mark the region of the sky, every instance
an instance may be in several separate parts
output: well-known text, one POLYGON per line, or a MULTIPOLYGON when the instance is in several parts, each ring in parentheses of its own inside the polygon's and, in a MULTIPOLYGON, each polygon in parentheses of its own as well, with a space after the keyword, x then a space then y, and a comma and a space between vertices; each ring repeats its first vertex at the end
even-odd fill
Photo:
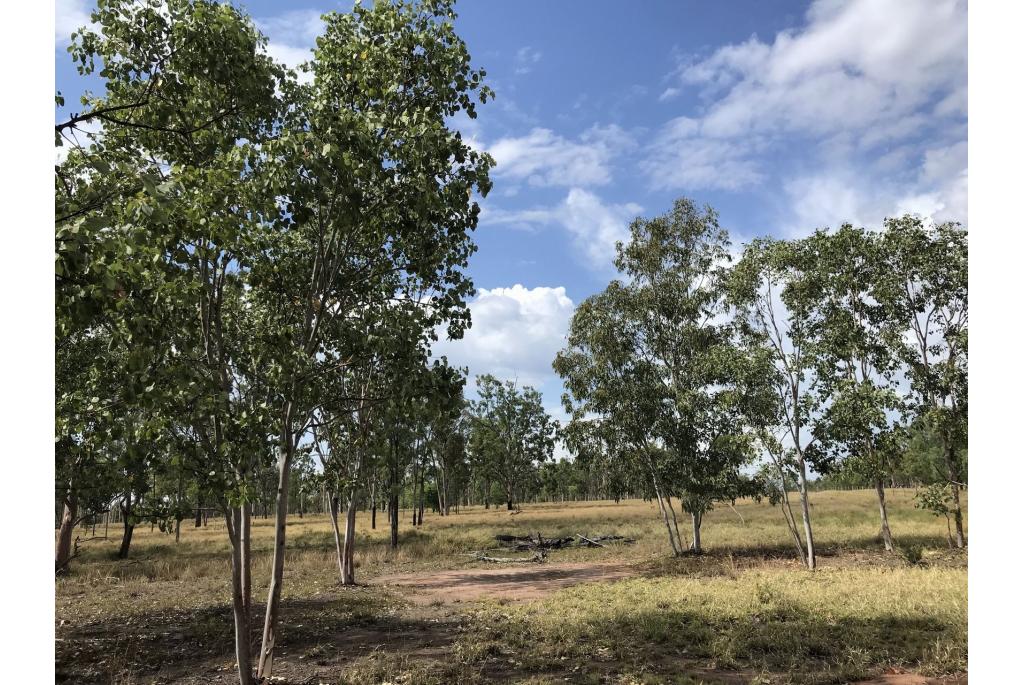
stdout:
MULTIPOLYGON (((474 67, 484 68, 496 98, 479 108, 476 121, 461 116, 451 122, 472 144, 494 156, 493 191, 481 201, 482 213, 469 270, 478 291, 470 304, 474 326, 461 341, 441 341, 434 350, 474 374, 489 373, 538 387, 550 412, 562 420, 562 385, 550 363, 563 344, 574 307, 614 279, 614 246, 634 217, 664 214, 680 196, 715 207, 736 248, 757 236, 797 237, 845 222, 876 228, 884 217, 910 212, 934 221, 967 221, 967 5, 953 0, 838 0, 709 3, 695 0, 634 3, 464 0, 458 4, 457 31, 467 43, 474 67)), ((269 53, 290 66, 305 60, 319 30, 322 12, 352 8, 344 2, 254 2, 240 3, 269 38, 269 53)), ((82 0, 57 0, 56 85, 71 100, 81 87, 65 52, 71 30, 88 22, 89 3, 82 0)))

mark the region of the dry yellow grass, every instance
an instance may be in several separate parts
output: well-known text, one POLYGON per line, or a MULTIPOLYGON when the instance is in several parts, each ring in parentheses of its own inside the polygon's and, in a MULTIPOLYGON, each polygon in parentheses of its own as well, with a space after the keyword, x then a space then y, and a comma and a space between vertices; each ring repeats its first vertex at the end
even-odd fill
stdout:
MULTIPOLYGON (((945 521, 913 508, 912 491, 890 492, 890 520, 898 545, 922 549, 922 564, 880 551, 876 503, 872 491, 812 493, 815 536, 821 552, 819 573, 800 570, 779 508, 745 500, 707 515, 702 535, 708 556, 672 560, 655 504, 640 501, 526 505, 521 513, 474 508, 446 518, 428 513, 423 526, 413 530, 409 511, 402 511, 400 549, 389 549, 385 516, 372 531, 365 511, 357 517, 357 577, 361 582, 383 574, 479 566, 465 552, 491 547, 495 533, 559 535, 618 534, 637 539, 636 545, 554 551, 548 561, 614 560, 635 566, 641 577, 609 585, 582 585, 520 607, 486 606, 468 616, 417 617, 399 598, 377 587, 340 591, 330 523, 324 516, 291 517, 283 600, 290 608, 282 634, 291 636, 293 651, 282 659, 336 652, 354 624, 384 631, 426 620, 432 631, 453 621, 448 652, 431 661, 396 648, 337 665, 333 681, 377 683, 406 674, 414 682, 470 681, 490 672, 523 682, 537 672, 581 682, 609 675, 653 683, 682 662, 763 674, 772 682, 838 682, 891 665, 936 673, 963 670, 966 658, 966 555, 947 551, 945 521), (801 677, 792 676, 802 663, 810 669, 801 677)), ((70 575, 57 580, 58 667, 80 682, 148 682, 145 668, 157 668, 154 653, 139 651, 125 636, 140 631, 160 641, 180 634, 187 645, 184 663, 231 663, 227 535, 222 522, 212 520, 207 528, 183 526, 181 539, 138 528, 129 561, 114 560, 120 529, 111 526, 111 540, 87 542, 70 575)), ((254 520, 254 598, 259 603, 265 596, 273 531, 271 520, 254 520)))

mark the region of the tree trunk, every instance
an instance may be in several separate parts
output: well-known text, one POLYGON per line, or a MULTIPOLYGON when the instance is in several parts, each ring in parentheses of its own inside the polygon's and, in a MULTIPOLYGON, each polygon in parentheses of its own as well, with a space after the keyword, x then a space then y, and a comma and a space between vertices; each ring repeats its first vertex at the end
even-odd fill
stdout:
POLYGON ((784 472, 781 463, 777 463, 780 479, 782 498, 782 505, 784 516, 793 539, 796 550, 798 553, 798 557, 802 562, 806 559, 795 518, 792 511, 785 480, 784 472))
POLYGON ((418 525, 422 527, 423 521, 425 494, 425 475, 424 470, 421 466, 420 473, 419 500, 418 504, 419 512, 419 516, 418 525))
POLYGON ((343 545, 338 524, 339 500, 336 495, 332 495, 330 499, 330 515, 335 543, 339 574, 342 584, 345 584, 345 575, 343 545))
POLYGON ((232 593, 232 607, 234 620, 235 636, 236 663, 240 685, 250 685, 253 681, 250 636, 250 621, 249 608, 245 600, 244 579, 249 575, 246 568, 246 560, 243 555, 242 531, 245 525, 243 521, 243 509, 232 507, 226 517, 226 521, 232 548, 231 563, 232 593))
POLYGON ((673 533, 667 510, 660 492, 656 490, 657 499, 664 523, 665 524, 674 556, 679 556, 680 552, 677 547, 675 537, 673 533))
POLYGON ((513 508, 513 502, 511 498, 509 498, 507 502, 507 510, 512 512, 513 508))
MULTIPOLYGON (((273 658, 276 641, 276 627, 279 611, 284 569, 290 468, 293 447, 292 436, 286 433, 282 438, 282 444, 279 449, 278 468, 278 488, 276 496, 275 527, 275 542, 272 566, 272 574, 269 589, 257 676, 268 679, 272 677, 273 658)), ((290 425, 290 409, 286 414, 285 425, 290 425)))
POLYGON ((696 554, 701 554, 702 550, 700 534, 702 521, 702 515, 695 513, 691 513, 693 537, 692 551, 696 554))
POLYGON ((354 564, 355 531, 356 517, 356 494, 354 489, 350 496, 347 508, 346 517, 346 523, 344 543, 344 548, 342 556, 342 585, 355 585, 354 564))
POLYGON ((680 551, 681 555, 686 549, 690 548, 688 544, 684 544, 684 539, 681 535, 678 528, 678 521, 676 513, 672 504, 671 496, 666 494, 665 497, 667 507, 671 516, 671 520, 674 533, 676 539, 677 547, 680 551))
POLYGON ((894 549, 893 541, 888 521, 884 485, 882 478, 880 477, 876 479, 876 491, 878 496, 881 521, 881 534, 886 552, 892 552, 894 549))
POLYGON ((74 521, 77 515, 78 504, 77 493, 70 487, 65 501, 55 549, 55 572, 61 572, 66 570, 70 562, 74 521))
POLYGON ((799 484, 802 515, 807 550, 805 561, 810 570, 816 569, 816 562, 807 489, 806 464, 802 455, 799 458, 799 484))
POLYGON ((392 549, 397 549, 398 545, 398 527, 399 523, 398 496, 396 492, 392 491, 389 502, 390 536, 390 545, 392 549))
POLYGON ((377 504, 375 500, 371 504, 371 529, 375 530, 376 528, 377 504))
POLYGON ((241 507, 241 520, 240 535, 241 547, 240 551, 241 563, 241 582, 242 598, 246 613, 246 621, 247 631, 251 621, 251 529, 252 507, 251 502, 245 502, 241 507))
POLYGON ((959 473, 956 466, 952 443, 948 436, 943 431, 943 454, 947 469, 953 503, 953 515, 955 527, 955 540, 957 549, 964 549, 966 542, 963 527, 963 521, 960 497, 959 473))
POLYGON ((120 559, 126 559, 128 556, 134 529, 134 524, 130 524, 127 514, 124 519, 124 529, 121 543, 119 548, 118 557, 120 559))
POLYGON ((131 512, 132 508, 131 495, 127 494, 124 502, 121 506, 124 530, 121 543, 118 554, 118 559, 127 559, 135 524, 131 522, 131 512))

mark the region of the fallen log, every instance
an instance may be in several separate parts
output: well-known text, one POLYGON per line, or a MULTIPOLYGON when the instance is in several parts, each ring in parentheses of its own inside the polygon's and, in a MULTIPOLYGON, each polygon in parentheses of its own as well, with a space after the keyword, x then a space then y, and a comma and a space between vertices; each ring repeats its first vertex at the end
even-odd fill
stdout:
POLYGON ((577 533, 576 537, 587 543, 588 546, 595 547, 599 547, 603 548, 605 545, 590 539, 577 533))
POLYGON ((540 563, 544 561, 547 553, 543 550, 538 550, 532 557, 526 558, 517 558, 495 557, 488 556, 480 552, 475 552, 471 553, 475 560, 493 563, 540 563))

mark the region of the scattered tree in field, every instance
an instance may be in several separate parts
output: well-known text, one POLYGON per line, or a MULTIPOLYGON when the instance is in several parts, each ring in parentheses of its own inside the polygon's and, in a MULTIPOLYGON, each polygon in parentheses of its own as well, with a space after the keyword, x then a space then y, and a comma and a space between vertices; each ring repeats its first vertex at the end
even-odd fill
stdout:
POLYGON ((761 441, 783 470, 788 462, 793 464, 798 483, 804 536, 805 563, 812 571, 816 566, 815 551, 807 485, 809 465, 824 469, 830 456, 822 450, 820 442, 821 398, 814 392, 816 363, 811 326, 818 293, 807 286, 815 263, 815 254, 799 241, 758 239, 746 246, 741 259, 731 270, 729 282, 730 302, 734 305, 743 344, 751 356, 770 361, 771 370, 766 377, 774 386, 779 402, 775 417, 777 425, 757 425, 761 441))
POLYGON ((846 462, 847 468, 863 473, 877 492, 881 525, 880 532, 886 551, 895 551, 886 508, 885 485, 903 450, 904 430, 900 420, 902 404, 896 385, 898 362, 894 348, 887 343, 887 332, 893 329, 878 288, 886 267, 880 239, 875 235, 846 224, 833 233, 817 232, 804 242, 813 257, 807 287, 817 293, 809 336, 816 360, 816 389, 825 407, 821 419, 821 445, 846 462))
POLYGON ((967 268, 967 234, 958 225, 950 223, 927 227, 918 218, 904 217, 886 221, 881 240, 885 262, 882 271, 885 277, 878 294, 892 322, 888 341, 903 364, 909 383, 908 399, 918 420, 937 434, 941 443, 945 474, 951 497, 957 548, 966 546, 959 492, 966 481, 962 453, 966 446, 968 405, 967 383, 968 323, 967 268))
POLYGON ((752 436, 743 428, 743 353, 738 349, 728 313, 725 284, 729 242, 712 208, 699 209, 690 201, 682 198, 667 215, 632 222, 630 243, 617 247, 616 266, 625 277, 582 305, 573 319, 568 349, 555 360, 555 368, 566 380, 571 396, 567 406, 576 421, 585 421, 589 411, 608 421, 606 445, 624 437, 632 451, 641 451, 662 509, 673 550, 679 555, 685 549, 670 500, 674 494, 692 519, 692 550, 701 552, 701 520, 716 502, 754 493, 752 482, 740 470, 756 458, 752 436))
POLYGON ((254 269, 256 305, 265 315, 266 344, 274 346, 268 374, 277 398, 279 476, 275 549, 257 677, 271 677, 283 571, 290 463, 310 417, 322 399, 305 393, 305 380, 344 359, 343 342, 348 316, 369 311, 387 319, 390 301, 400 297, 422 304, 425 330, 447 323, 449 336, 457 339, 468 321, 464 301, 472 286, 462 272, 474 248, 469 236, 480 213, 471 193, 489 191, 489 159, 472 149, 447 124, 447 119, 461 110, 474 117, 474 95, 489 96, 482 73, 471 69, 465 45, 454 32, 452 3, 441 0, 422 3, 376 3, 372 8, 357 5, 350 14, 328 14, 310 64, 313 80, 309 86, 290 84, 283 90, 287 104, 278 135, 264 146, 259 168, 282 212, 269 226, 264 259, 254 269))
POLYGON ((479 460, 496 481, 501 483, 509 512, 522 499, 524 488, 538 464, 551 458, 558 423, 547 414, 542 404, 540 392, 529 386, 520 387, 513 381, 502 382, 490 375, 483 375, 476 378, 478 399, 469 402, 469 411, 471 415, 470 450, 479 456, 479 460))

